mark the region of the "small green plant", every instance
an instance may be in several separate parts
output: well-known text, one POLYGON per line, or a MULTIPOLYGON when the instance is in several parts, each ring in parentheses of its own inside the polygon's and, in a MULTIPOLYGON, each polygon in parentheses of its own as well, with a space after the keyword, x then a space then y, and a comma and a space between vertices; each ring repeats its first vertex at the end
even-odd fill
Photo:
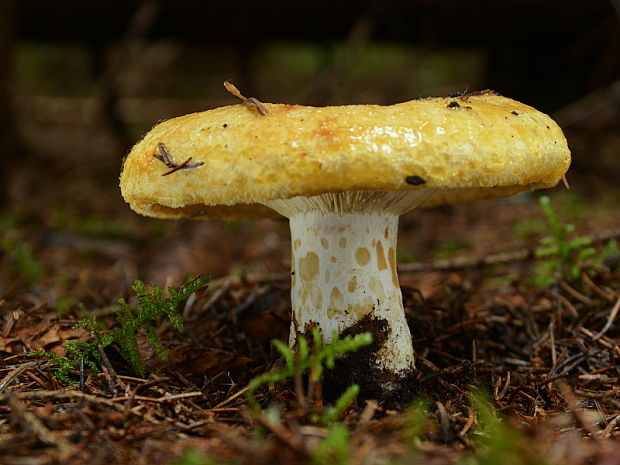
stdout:
POLYGON ((47 222, 53 229, 57 230, 64 231, 83 236, 101 238, 122 238, 130 236, 130 232, 124 223, 111 218, 107 218, 98 213, 78 214, 78 212, 61 207, 56 207, 49 212, 47 222))
POLYGON ((476 388, 470 394, 470 403, 477 416, 477 426, 473 431, 473 453, 457 462, 461 465, 542 465, 546 462, 539 453, 531 448, 531 444, 522 433, 506 424, 496 410, 489 396, 482 389, 476 388))
MULTIPOLYGON (((341 340, 335 332, 331 343, 325 344, 318 328, 313 328, 311 332, 312 340, 312 348, 310 349, 308 341, 305 336, 299 336, 297 340, 298 344, 297 352, 280 340, 271 341, 284 358, 285 362, 283 367, 277 370, 261 374, 250 381, 246 395, 250 407, 256 411, 260 409, 254 394, 263 385, 273 383, 281 383, 285 381, 308 373, 308 389, 311 391, 313 386, 317 386, 322 378, 325 368, 330 369, 334 368, 335 360, 372 343, 373 339, 371 333, 363 333, 353 336, 347 336, 341 340)), ((329 424, 336 420, 340 415, 353 401, 359 392, 359 385, 351 385, 326 412, 320 414, 316 412, 310 415, 311 422, 329 424)), ((314 394, 310 391, 309 396, 314 394)))
POLYGON ((24 279, 28 285, 35 284, 41 277, 43 273, 43 266, 34 256, 29 246, 13 237, 10 232, 0 238, 0 251, 6 255, 11 265, 8 269, 12 269, 17 276, 24 279))
POLYGON ((76 381, 69 376, 72 372, 80 370, 81 365, 94 372, 99 372, 97 364, 101 357, 98 352, 97 348, 97 344, 90 343, 79 340, 71 340, 64 344, 66 355, 60 355, 50 352, 36 353, 33 355, 45 355, 48 359, 48 363, 56 365, 53 377, 68 384, 75 384, 76 381))
POLYGON ((397 263, 412 263, 416 261, 416 258, 413 253, 405 249, 398 248, 396 252, 397 263))
POLYGON ((573 224, 562 224, 552 207, 549 197, 543 195, 539 201, 542 210, 545 216, 551 235, 540 240, 540 246, 536 253, 536 258, 544 260, 536 265, 532 279, 533 283, 539 287, 547 287, 553 284, 559 278, 578 282, 581 272, 581 266, 586 258, 593 256, 596 252, 592 245, 591 239, 579 236, 570 238, 575 229, 573 224))
POLYGON ((209 457, 195 450, 195 449, 190 448, 185 450, 182 457, 175 461, 169 465, 217 465, 218 463, 209 457))
POLYGON ((543 234, 547 230, 546 224, 543 220, 539 219, 524 219, 516 222, 512 227, 512 235, 517 238, 523 240, 529 239, 543 234))
POLYGON ((453 256, 457 253, 468 249, 472 247, 469 241, 463 238, 456 238, 441 243, 436 246, 435 250, 433 255, 435 260, 439 260, 448 259, 453 256))
POLYGON ((137 279, 132 286, 138 301, 137 305, 131 305, 123 299, 119 300, 121 308, 117 315, 117 319, 120 325, 114 332, 114 339, 120 346, 122 354, 136 372, 142 375, 146 372, 144 362, 140 355, 137 336, 139 332, 143 332, 156 355, 163 361, 167 361, 167 354, 155 330, 154 323, 162 316, 166 317, 174 328, 178 330, 182 329, 183 323, 177 309, 181 302, 185 301, 191 294, 199 289, 209 280, 209 276, 201 276, 178 289, 168 288, 169 297, 164 298, 161 289, 157 286, 153 286, 149 289, 146 284, 137 279))
POLYGON ((55 377, 70 384, 75 383, 68 375, 83 363, 93 371, 98 372, 97 364, 101 361, 99 347, 104 348, 114 343, 118 344, 124 358, 138 374, 145 375, 146 369, 138 345, 138 335, 143 333, 156 355, 162 360, 167 360, 167 354, 155 330, 155 325, 160 317, 166 317, 175 329, 182 330, 183 322, 177 310, 179 305, 208 282, 209 276, 201 276, 177 289, 168 287, 169 296, 164 299, 161 289, 157 286, 149 286, 137 279, 132 286, 137 298, 137 305, 131 305, 123 299, 119 301, 121 306, 116 316, 119 326, 113 329, 104 329, 93 319, 89 317, 83 319, 75 325, 90 330, 94 339, 89 342, 78 340, 69 341, 64 344, 66 355, 59 355, 51 353, 43 353, 57 368, 54 374, 55 377))
POLYGON ((58 299, 56 306, 56 311, 57 315, 61 315, 70 311, 72 307, 77 306, 78 302, 76 298, 72 296, 63 296, 58 299))
POLYGON ((412 451, 416 450, 422 436, 428 428, 429 422, 428 416, 429 406, 427 401, 421 398, 418 398, 411 403, 406 412, 406 422, 404 427, 405 437, 407 444, 412 451))
POLYGON ((346 465, 351 462, 350 435, 348 428, 343 423, 336 423, 329 428, 328 433, 315 448, 312 454, 311 461, 311 465, 346 465))
POLYGON ((615 271, 615 270, 620 269, 620 250, 617 240, 612 239, 607 242, 604 246, 597 258, 596 262, 601 263, 599 264, 610 266, 611 269, 615 271))

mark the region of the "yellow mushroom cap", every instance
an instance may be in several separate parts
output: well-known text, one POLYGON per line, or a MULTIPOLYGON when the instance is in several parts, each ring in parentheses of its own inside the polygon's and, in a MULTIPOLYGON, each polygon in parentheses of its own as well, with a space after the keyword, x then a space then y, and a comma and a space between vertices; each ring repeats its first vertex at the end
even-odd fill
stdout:
POLYGON ((135 211, 144 215, 165 218, 193 217, 219 219, 257 218, 277 215, 262 204, 271 200, 355 190, 405 190, 441 188, 420 207, 511 195, 523 191, 554 186, 570 165, 570 152, 561 129, 550 117, 526 105, 490 92, 459 97, 420 99, 389 106, 357 105, 318 107, 278 104, 262 104, 268 113, 264 116, 254 108, 242 104, 223 107, 170 119, 157 125, 136 144, 124 161, 120 182, 123 197, 135 211), (204 164, 162 176, 171 169, 161 160, 160 143, 164 145, 179 165, 191 156, 191 164, 204 164))

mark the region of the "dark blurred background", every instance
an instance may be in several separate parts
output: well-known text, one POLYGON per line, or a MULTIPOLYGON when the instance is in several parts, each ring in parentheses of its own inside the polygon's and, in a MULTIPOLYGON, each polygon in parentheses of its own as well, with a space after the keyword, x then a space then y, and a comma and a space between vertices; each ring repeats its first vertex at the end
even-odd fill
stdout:
MULTIPOLYGON (((137 221, 132 228, 160 231, 162 222, 134 218, 119 196, 117 182, 120 160, 134 142, 159 119, 237 102, 222 86, 224 79, 232 80, 244 94, 264 101, 319 105, 353 103, 393 103, 417 97, 490 88, 551 114, 564 129, 574 156, 570 176, 575 194, 597 200, 602 192, 617 192, 620 173, 620 0, 516 0, 490 1, 422 0, 310 1, 240 0, 235 2, 174 0, 85 1, 79 0, 1 0, 0 5, 0 137, 3 182, 0 191, 5 211, 23 217, 38 216, 41 226, 57 231, 81 231, 90 228, 106 237, 127 233, 127 222, 137 221)), ((235 225, 197 227, 182 225, 178 236, 198 234, 197 244, 217 240, 230 230, 244 232, 235 225)), ((281 249, 270 233, 281 230, 259 222, 260 246, 242 248, 244 257, 263 257, 253 249, 281 249)), ((219 256, 202 264, 215 274, 227 272, 226 260, 239 254, 239 245, 218 245, 219 256)), ((167 269, 160 262, 150 268, 167 269)))

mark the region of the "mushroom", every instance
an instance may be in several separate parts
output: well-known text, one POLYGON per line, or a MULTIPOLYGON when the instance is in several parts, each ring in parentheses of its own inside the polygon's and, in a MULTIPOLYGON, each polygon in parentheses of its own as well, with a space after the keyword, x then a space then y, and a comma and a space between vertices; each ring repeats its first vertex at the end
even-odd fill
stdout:
POLYGON ((377 343, 369 356, 364 376, 374 379, 384 393, 394 392, 414 368, 414 355, 397 276, 396 249, 398 217, 414 208, 514 195, 519 192, 555 186, 570 165, 570 153, 560 127, 549 117, 531 107, 488 91, 452 97, 420 99, 389 106, 361 105, 322 107, 261 103, 263 112, 242 103, 170 119, 155 126, 127 155, 120 179, 122 196, 137 213, 160 218, 238 219, 283 216, 290 220, 292 253, 291 288, 292 318, 289 341, 292 347, 298 335, 318 326, 325 340, 330 341, 335 333, 353 333, 362 328, 372 328, 377 343))

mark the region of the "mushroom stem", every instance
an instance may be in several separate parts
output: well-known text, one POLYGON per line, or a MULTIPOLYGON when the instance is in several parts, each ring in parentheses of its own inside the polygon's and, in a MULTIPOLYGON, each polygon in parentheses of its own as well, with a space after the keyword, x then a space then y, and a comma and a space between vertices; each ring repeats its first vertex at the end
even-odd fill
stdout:
POLYGON ((385 328, 387 334, 380 339, 385 341, 376 355, 375 362, 377 367, 392 372, 401 372, 413 368, 413 354, 411 338, 404 313, 396 268, 396 244, 398 216, 391 213, 349 213, 341 214, 312 211, 298 214, 290 218, 292 245, 292 291, 291 295, 293 314, 289 343, 294 345, 298 333, 305 333, 313 326, 319 327, 325 340, 330 341, 334 332, 339 334, 365 318, 376 320, 385 328))
POLYGON ((331 341, 333 333, 354 332, 357 325, 374 328, 376 350, 371 356, 369 368, 374 368, 383 381, 377 380, 387 392, 397 385, 393 382, 404 377, 415 366, 411 337, 404 312, 396 267, 396 249, 398 216, 423 201, 433 189, 398 193, 356 191, 348 193, 319 195, 314 197, 272 201, 266 204, 290 219, 292 254, 292 319, 289 342, 293 346, 298 334, 305 334, 313 327, 318 327, 326 341, 331 341))

